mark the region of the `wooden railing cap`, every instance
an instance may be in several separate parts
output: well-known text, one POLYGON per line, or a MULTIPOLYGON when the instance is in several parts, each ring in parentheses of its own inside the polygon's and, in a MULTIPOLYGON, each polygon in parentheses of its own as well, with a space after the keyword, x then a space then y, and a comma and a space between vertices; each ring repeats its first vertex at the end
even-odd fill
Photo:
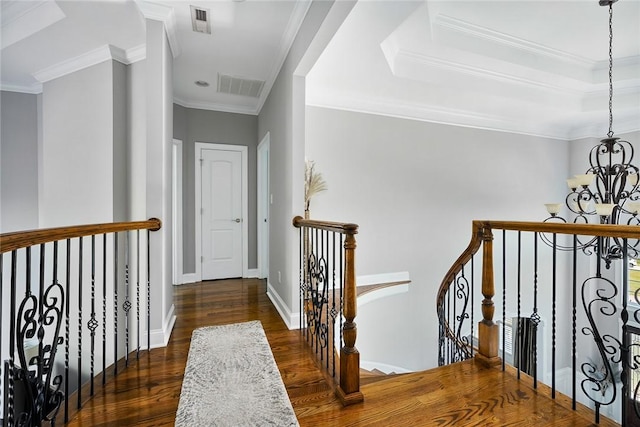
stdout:
POLYGON ((352 235, 357 234, 359 226, 353 223, 346 223, 305 219, 301 216, 297 216, 293 218, 292 223, 294 227, 299 228, 304 227, 320 229, 336 232, 341 234, 345 234, 352 235))
POLYGON ((81 225, 40 229, 5 233, 0 235, 0 254, 27 247, 71 238, 135 230, 143 230, 158 231, 162 225, 161 220, 154 218, 144 221, 122 222, 81 225))

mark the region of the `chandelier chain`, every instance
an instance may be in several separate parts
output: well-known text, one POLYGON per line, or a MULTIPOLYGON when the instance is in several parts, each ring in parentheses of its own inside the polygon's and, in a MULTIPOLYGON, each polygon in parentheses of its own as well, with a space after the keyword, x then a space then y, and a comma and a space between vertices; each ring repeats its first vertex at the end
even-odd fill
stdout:
POLYGON ((612 23, 613 17, 613 2, 609 4, 609 129, 607 134, 610 139, 614 135, 613 128, 613 115, 612 111, 613 103, 613 80, 612 76, 613 62, 613 27, 612 23))

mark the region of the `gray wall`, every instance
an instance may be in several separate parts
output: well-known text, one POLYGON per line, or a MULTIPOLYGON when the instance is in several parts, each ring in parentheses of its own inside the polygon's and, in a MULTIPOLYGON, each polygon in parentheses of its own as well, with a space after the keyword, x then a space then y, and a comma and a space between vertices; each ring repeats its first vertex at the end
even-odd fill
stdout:
POLYGON ((298 288, 297 235, 291 223, 294 216, 303 214, 304 150, 304 77, 294 75, 300 65, 306 73, 331 37, 319 37, 327 27, 331 27, 331 33, 347 16, 354 3, 350 2, 314 1, 311 5, 271 91, 259 115, 258 130, 258 142, 270 131, 270 174, 269 178, 272 203, 270 210, 269 249, 269 293, 289 327, 297 327, 297 304, 295 297, 298 288))
POLYGON ((413 282, 408 293, 372 302, 359 310, 357 321, 359 329, 359 348, 364 361, 371 354, 379 354, 381 362, 410 369, 424 369, 437 365, 437 322, 435 306, 437 288, 450 266, 466 247, 470 239, 471 221, 475 219, 542 220, 547 216, 543 203, 564 200, 569 156, 568 142, 514 134, 495 132, 321 108, 307 107, 306 157, 315 161, 329 188, 311 201, 312 218, 358 223, 360 227, 357 239, 357 276, 408 271, 413 282), (417 349, 412 352, 396 351, 408 348, 417 349))
POLYGON ((248 225, 248 268, 252 269, 257 268, 257 159, 257 132, 258 120, 257 116, 197 109, 187 108, 174 104, 174 138, 183 140, 183 246, 184 250, 183 265, 184 273, 195 273, 195 249, 196 245, 195 226, 195 142, 213 143, 248 146, 248 208, 249 212, 248 225))
POLYGON ((0 232, 5 232, 38 228, 38 95, 2 91, 0 95, 0 121, 1 125, 0 150, 0 232))

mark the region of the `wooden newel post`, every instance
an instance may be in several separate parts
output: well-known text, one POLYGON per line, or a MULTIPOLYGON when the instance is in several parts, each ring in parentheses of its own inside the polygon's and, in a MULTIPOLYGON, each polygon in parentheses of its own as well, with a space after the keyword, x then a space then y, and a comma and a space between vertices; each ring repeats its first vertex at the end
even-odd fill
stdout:
POLYGON ((482 301, 482 310, 483 318, 479 323, 478 333, 479 335, 479 350, 476 354, 476 359, 482 363, 491 366, 501 363, 498 353, 499 343, 499 327, 493 320, 495 309, 493 299, 495 292, 493 269, 493 235, 490 227, 484 225, 481 231, 483 243, 482 288, 482 293, 484 297, 482 301))
POLYGON ((345 319, 343 326, 343 345, 340 352, 340 383, 336 390, 336 395, 344 406, 361 402, 365 399, 359 389, 360 383, 360 355, 355 346, 357 331, 355 320, 356 314, 356 289, 355 266, 355 254, 356 244, 355 235, 359 226, 352 224, 346 224, 344 228, 346 236, 344 244, 345 255, 344 278, 343 315, 345 319))

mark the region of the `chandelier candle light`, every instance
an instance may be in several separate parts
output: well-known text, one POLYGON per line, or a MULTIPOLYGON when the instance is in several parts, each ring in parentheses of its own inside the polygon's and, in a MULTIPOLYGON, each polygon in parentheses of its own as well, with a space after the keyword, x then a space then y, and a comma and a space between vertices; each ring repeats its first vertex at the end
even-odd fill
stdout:
MULTIPOLYGON (((565 202, 569 211, 575 214, 574 223, 590 223, 589 218, 595 218, 595 223, 606 224, 640 225, 639 213, 640 207, 639 169, 632 164, 634 149, 630 142, 614 137, 613 126, 613 72, 613 4, 618 0, 599 0, 600 6, 609 6, 609 129, 606 137, 591 149, 589 156, 590 167, 585 173, 567 179, 567 185, 571 191, 567 196, 565 202)), ((612 259, 622 258, 621 242, 608 239, 599 246, 595 239, 580 245, 581 249, 596 247, 596 251, 609 265, 612 259)), ((561 203, 550 203, 545 205, 550 216, 544 221, 567 221, 559 215, 561 203)), ((634 244, 628 248, 634 252, 631 256, 640 254, 634 244)))

